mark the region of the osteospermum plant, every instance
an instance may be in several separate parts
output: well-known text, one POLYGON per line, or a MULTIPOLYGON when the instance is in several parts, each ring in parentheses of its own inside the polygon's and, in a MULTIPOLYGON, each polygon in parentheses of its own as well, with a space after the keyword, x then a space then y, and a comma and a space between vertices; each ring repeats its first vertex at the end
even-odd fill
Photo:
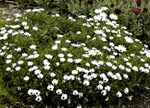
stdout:
POLYGON ((109 102, 115 101, 118 99, 127 99, 131 100, 133 94, 137 88, 144 88, 149 86, 150 68, 149 62, 150 60, 150 51, 147 45, 143 44, 140 40, 133 38, 132 34, 127 31, 126 27, 121 27, 117 22, 118 17, 113 14, 107 14, 108 7, 103 7, 100 9, 96 9, 94 17, 88 18, 83 15, 78 16, 78 18, 68 17, 68 19, 63 18, 58 14, 50 16, 42 9, 35 9, 31 10, 29 9, 22 15, 18 14, 17 13, 13 19, 7 19, 8 24, 0 28, 0 60, 1 66, 0 70, 3 75, 4 85, 9 87, 8 91, 20 99, 24 103, 38 106, 47 105, 55 107, 56 106, 72 107, 80 105, 87 105, 89 106, 100 105, 104 102, 111 101, 109 102))

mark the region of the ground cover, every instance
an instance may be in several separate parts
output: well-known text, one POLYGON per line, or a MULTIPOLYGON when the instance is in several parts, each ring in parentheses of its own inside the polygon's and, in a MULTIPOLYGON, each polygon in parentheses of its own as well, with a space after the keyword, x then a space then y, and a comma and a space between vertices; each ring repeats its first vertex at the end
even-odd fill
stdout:
MULTIPOLYGON (((130 108, 136 107, 138 108, 143 107, 143 106, 148 108, 149 107, 148 102, 149 102, 148 98, 149 98, 147 95, 148 93, 146 91, 143 93, 147 93, 147 94, 145 94, 143 95, 141 91, 140 95, 138 93, 137 100, 135 97, 135 103, 138 103, 133 105, 134 101, 133 99, 133 104, 132 102, 130 106, 129 103, 131 102, 127 101, 125 104, 125 106, 122 104, 112 106, 111 104, 109 107, 111 106, 114 107, 132 107, 130 108), (143 104, 142 100, 146 101, 147 103, 144 102, 143 104), (139 101, 140 98, 141 104, 139 101), (139 102, 140 104, 140 105, 138 104, 139 102)), ((77 36, 80 35, 80 33, 75 25, 74 29, 73 29, 73 34, 69 34, 75 36, 76 37, 74 37, 68 39, 72 39, 72 41, 73 41, 77 42, 76 41, 76 39, 78 39, 76 36, 76 31, 77 32, 77 36), (77 30, 74 30, 75 29, 76 29, 77 29, 77 30)), ((52 36, 50 40, 48 39, 47 41, 47 38, 42 38, 43 41, 40 41, 41 43, 45 45, 45 42, 49 42, 49 41, 57 38, 54 36, 54 37, 52 36)), ((65 26, 59 26, 59 28, 60 30, 60 27, 62 31, 67 33, 68 32, 67 29, 68 31, 67 27, 63 28, 65 26)), ((47 33, 48 32, 44 33, 46 31, 41 31, 45 36, 47 33)), ((80 40, 80 37, 79 40, 80 41, 77 41, 78 42, 84 42, 82 38, 80 40)), ((54 29, 55 32, 59 32, 57 31, 58 29, 58 28, 55 27, 55 31, 54 29)), ((25 22, 21 24, 24 25, 26 28, 26 23, 25 22)), ((55 15, 52 17, 59 17, 59 15, 55 15)), ((79 16, 81 17, 81 21, 82 23, 82 18, 84 18, 84 16, 79 16)), ((62 19, 60 20, 59 24, 63 23, 61 21, 62 20, 64 19, 62 19)), ((35 41, 39 43, 38 41, 41 40, 41 38, 38 38, 40 39, 35 41)), ((35 42, 31 40, 31 43, 29 42, 27 45, 32 43, 33 42, 35 42)), ((35 18, 31 19, 29 20, 32 20, 37 19, 35 18)), ((74 21, 75 20, 70 18, 70 20, 74 21)), ((29 79, 26 76, 25 80, 29 79)), ((114 43, 118 42, 117 43, 119 42, 115 40, 114 43)), ((33 46, 32 45, 31 50, 32 48, 34 49, 34 46, 33 46)), ((12 19, 7 19, 7 21, 11 20, 12 19)), ((30 24, 32 23, 29 21, 30 22, 26 21, 30 24)), ((31 28, 34 24, 31 24, 33 25, 30 25, 31 28)), ((17 42, 18 45, 23 45, 20 43, 18 44, 17 42)), ((87 38, 92 38, 88 36, 87 36, 87 38)), ((101 38, 103 42, 103 39, 106 40, 103 38, 101 38)), ((55 41, 56 43, 58 42, 59 45, 59 42, 57 41, 55 41)), ((118 102, 120 103, 124 103, 125 102, 118 102)), ((97 33, 98 33, 98 31, 94 31, 97 33)), ((16 108, 18 104, 19 107, 19 105, 18 103, 16 106, 16 108)), ((36 24, 36 26, 38 25, 40 24, 36 24)), ((62 40, 60 39, 62 42, 63 40, 62 38, 62 40)), ((65 22, 68 24, 70 23, 65 22)), ((36 27, 35 31, 37 29, 36 27)), ((49 33, 53 33, 53 31, 52 32, 49 33)), ((40 47, 37 45, 36 45, 36 46, 40 47)), ((139 90, 140 93, 141 90, 139 90)), ((105 105, 102 106, 105 107, 105 105)), ((85 25, 88 26, 90 25, 85 25)), ((83 32, 84 33, 86 30, 83 32)), ((55 34, 54 34, 53 35, 57 35, 55 34)), ((10 40, 13 41, 15 40, 10 40)), ((17 59, 19 60, 18 57, 17 59)), ((118 103, 117 101, 116 104, 118 103)), ((106 106, 108 107, 107 104, 106 106)), ((65 19, 64 21, 66 21, 65 19)), ((3 45, 2 43, 1 45, 3 45)), ((46 45, 48 45, 47 43, 46 45)), ((26 51, 25 49, 24 51, 26 51)), ((34 63, 36 63, 35 61, 34 63)), ((80 23, 79 24, 80 26, 80 23)), ((83 35, 84 37, 84 34, 83 35)), ((61 35, 60 36, 61 38, 61 35)), ((93 44, 92 45, 93 47, 93 44)), ((107 51, 107 48, 106 49, 107 51)), ((140 48, 139 49, 140 51, 140 48)), ((108 64, 109 66, 109 63, 108 64)), ((5 68, 4 69, 5 71, 5 68)))

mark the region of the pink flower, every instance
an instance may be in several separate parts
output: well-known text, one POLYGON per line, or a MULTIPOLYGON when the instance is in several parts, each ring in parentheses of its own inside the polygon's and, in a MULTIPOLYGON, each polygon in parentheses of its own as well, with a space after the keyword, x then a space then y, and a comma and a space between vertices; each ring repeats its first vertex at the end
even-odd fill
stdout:
POLYGON ((136 2, 137 6, 141 6, 141 2, 143 1, 140 0, 136 0, 136 2))
POLYGON ((137 15, 141 12, 141 8, 135 7, 137 8, 132 8, 132 12, 136 14, 137 15))

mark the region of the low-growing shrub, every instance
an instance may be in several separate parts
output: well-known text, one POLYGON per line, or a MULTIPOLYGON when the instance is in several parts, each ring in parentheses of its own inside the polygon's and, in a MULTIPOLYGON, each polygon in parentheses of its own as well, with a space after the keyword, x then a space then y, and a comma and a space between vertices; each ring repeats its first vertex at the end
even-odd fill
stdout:
POLYGON ((6 25, 0 28, 0 71, 4 81, 3 86, 7 86, 9 94, 17 97, 19 101, 29 105, 33 105, 37 108, 47 105, 52 107, 61 106, 73 108, 79 105, 86 107, 99 106, 108 102, 115 102, 119 99, 127 99, 131 100, 134 93, 139 92, 136 90, 149 87, 150 75, 149 71, 150 67, 149 63, 150 61, 150 51, 147 46, 137 39, 132 37, 132 33, 129 33, 125 27, 119 25, 116 21, 119 18, 113 14, 109 14, 107 6, 100 9, 95 9, 95 14, 90 19, 83 15, 78 16, 78 18, 74 19, 72 17, 68 17, 68 19, 62 17, 58 14, 50 16, 42 9, 26 10, 26 13, 22 15, 15 14, 15 18, 9 19, 5 19, 8 21, 6 25))

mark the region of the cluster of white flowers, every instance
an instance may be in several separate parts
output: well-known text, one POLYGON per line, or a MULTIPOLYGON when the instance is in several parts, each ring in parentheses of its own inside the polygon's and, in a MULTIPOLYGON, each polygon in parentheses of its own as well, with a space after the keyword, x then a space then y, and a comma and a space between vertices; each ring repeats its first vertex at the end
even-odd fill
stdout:
POLYGON ((36 96, 35 100, 38 102, 42 101, 42 97, 40 95, 40 91, 36 89, 29 89, 28 91, 28 95, 31 95, 29 96, 34 95, 36 96))
POLYGON ((30 9, 24 10, 28 13, 32 13, 39 12, 43 12, 45 10, 42 8, 38 8, 40 9, 30 9))
MULTIPOLYGON (((40 45, 37 45, 34 43, 26 46, 27 48, 23 46, 17 46, 18 41, 16 40, 11 43, 0 43, 0 57, 4 57, 6 65, 5 71, 10 72, 16 72, 20 73, 26 69, 27 69, 22 79, 26 84, 35 79, 28 75, 36 76, 35 80, 42 81, 40 82, 47 81, 46 91, 59 95, 61 100, 67 100, 71 96, 78 96, 79 98, 83 97, 85 93, 77 87, 74 87, 74 85, 81 84, 86 88, 93 85, 94 89, 100 91, 101 95, 105 96, 107 101, 109 100, 108 93, 112 90, 114 86, 110 83, 118 84, 120 80, 120 82, 128 80, 131 76, 131 72, 136 73, 144 74, 148 74, 150 69, 150 65, 146 58, 150 58, 150 51, 147 46, 142 44, 138 39, 133 39, 129 36, 133 34, 126 32, 124 27, 119 27, 119 24, 111 20, 116 20, 118 19, 116 15, 112 14, 109 15, 109 19, 105 12, 108 8, 103 6, 103 8, 95 10, 96 15, 92 18, 87 19, 83 14, 78 18, 86 21, 88 22, 81 25, 88 28, 92 27, 94 35, 86 34, 85 37, 86 37, 84 41, 72 41, 72 38, 66 35, 58 34, 56 39, 53 45, 48 48, 48 52, 44 49, 40 49, 40 45), (73 94, 67 94, 64 90, 64 85, 68 84, 74 89, 70 92, 73 94), (144 48, 140 49, 136 49, 139 43, 144 48), (105 23, 107 24, 101 28, 101 23, 105 23), (126 36, 122 36, 123 33, 126 36), (135 49, 129 49, 133 47, 135 49), (42 50, 42 53, 38 50, 42 50), (124 33, 120 32, 124 31, 124 33), (96 81, 96 83, 92 82, 96 81)), ((20 25, 5 25, 5 27, 0 28, 0 41, 7 41, 12 33, 13 40, 17 35, 21 35, 23 39, 25 36, 29 38, 33 36, 27 31, 32 28, 33 31, 36 32, 40 29, 36 26, 30 27, 25 19, 20 25), (19 30, 16 32, 17 29, 21 29, 22 26, 25 30, 19 30)), ((128 86, 127 88, 125 83, 122 88, 115 92, 116 97, 122 97, 123 94, 128 95, 130 91, 128 86)), ((42 97, 40 95, 40 91, 35 89, 29 89, 27 94, 36 96, 35 100, 39 102, 42 101, 42 97)), ((74 38, 78 39, 85 34, 81 31, 76 31, 74 34, 74 38)), ((45 9, 37 9, 31 10, 29 9, 25 11, 28 13, 37 12, 41 12, 45 9)), ((68 21, 74 21, 76 20, 69 16, 68 21)), ((16 18, 19 19, 22 15, 16 14, 16 18)), ((52 17, 61 17, 57 14, 52 17)), ((39 86, 42 86, 41 82, 39 86)), ((121 85, 114 85, 119 86, 121 85)))

